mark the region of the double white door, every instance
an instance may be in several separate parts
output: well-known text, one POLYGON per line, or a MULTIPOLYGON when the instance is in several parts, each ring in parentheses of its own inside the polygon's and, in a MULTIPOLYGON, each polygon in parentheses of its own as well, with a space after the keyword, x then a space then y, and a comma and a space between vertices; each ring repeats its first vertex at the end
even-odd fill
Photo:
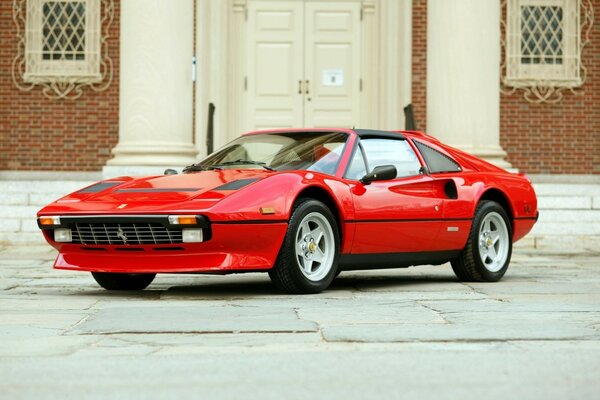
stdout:
POLYGON ((247 130, 298 127, 346 127, 359 126, 361 78, 360 73, 361 28, 360 3, 355 1, 309 1, 294 0, 284 1, 252 1, 248 2, 246 28, 245 124, 247 130))

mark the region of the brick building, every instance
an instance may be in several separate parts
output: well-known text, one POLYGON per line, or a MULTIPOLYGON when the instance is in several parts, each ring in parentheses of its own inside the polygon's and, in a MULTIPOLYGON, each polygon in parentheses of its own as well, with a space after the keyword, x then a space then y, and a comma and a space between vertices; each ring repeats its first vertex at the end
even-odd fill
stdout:
POLYGON ((0 3, 0 170, 9 175, 18 171, 104 171, 104 175, 160 171, 166 167, 181 167, 206 154, 207 104, 215 104, 215 147, 250 129, 292 126, 357 126, 390 129, 404 128, 403 107, 412 102, 418 128, 499 165, 532 174, 600 174, 600 0, 279 0, 126 0, 82 0, 63 2, 40 0, 7 0, 0 3))

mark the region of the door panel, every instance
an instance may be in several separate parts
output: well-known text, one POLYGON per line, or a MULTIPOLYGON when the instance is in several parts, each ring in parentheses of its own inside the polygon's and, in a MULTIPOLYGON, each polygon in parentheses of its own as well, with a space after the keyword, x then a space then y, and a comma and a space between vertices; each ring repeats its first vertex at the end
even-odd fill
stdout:
POLYGON ((248 3, 247 48, 247 65, 246 128, 250 130, 258 129, 281 128, 303 126, 303 97, 298 83, 303 79, 303 3, 291 1, 274 2, 270 1, 254 1, 248 3))
POLYGON ((375 182, 365 186, 358 184, 352 189, 355 209, 355 234, 351 254, 417 252, 437 250, 434 242, 440 228, 443 209, 444 200, 435 189, 431 178, 426 176, 418 176, 413 178, 407 178, 396 180, 375 182))
POLYGON ((246 94, 245 99, 246 119, 245 128, 249 130, 260 129, 298 127, 350 127, 359 125, 360 69, 360 2, 320 2, 282 1, 249 1, 246 34, 246 94))
POLYGON ((338 126, 345 127, 358 126, 360 87, 360 4, 356 2, 307 2, 305 8, 305 46, 306 68, 305 75, 308 82, 305 105, 305 126, 324 127, 338 126))
POLYGON ((437 246, 444 249, 461 249, 465 246, 469 236, 472 224, 473 204, 474 194, 475 190, 471 184, 465 185, 465 179, 453 177, 451 178, 435 178, 439 188, 448 194, 448 198, 444 201, 444 220, 441 225, 438 237, 436 241, 437 246))

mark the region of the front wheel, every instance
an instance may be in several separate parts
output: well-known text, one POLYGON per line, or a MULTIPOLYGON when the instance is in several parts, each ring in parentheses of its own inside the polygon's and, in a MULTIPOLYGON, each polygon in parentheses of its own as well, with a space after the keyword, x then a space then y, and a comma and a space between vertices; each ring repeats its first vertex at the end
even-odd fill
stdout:
POLYGON ((450 262, 457 277, 463 281, 481 281, 494 282, 500 280, 505 273, 509 265, 512 252, 512 232, 509 219, 504 209, 497 203, 493 201, 482 201, 477 208, 467 244, 465 248, 458 257, 450 262))
POLYGON ((336 275, 339 256, 339 235, 335 219, 328 207, 319 201, 312 199, 302 199, 294 208, 283 244, 274 267, 269 271, 269 275, 277 287, 289 293, 302 294, 319 293, 328 287, 336 275))
POLYGON ((128 290, 132 291, 137 290, 142 290, 149 286, 154 279, 156 274, 138 274, 116 273, 108 273, 92 272, 92 276, 101 287, 108 290, 128 290))

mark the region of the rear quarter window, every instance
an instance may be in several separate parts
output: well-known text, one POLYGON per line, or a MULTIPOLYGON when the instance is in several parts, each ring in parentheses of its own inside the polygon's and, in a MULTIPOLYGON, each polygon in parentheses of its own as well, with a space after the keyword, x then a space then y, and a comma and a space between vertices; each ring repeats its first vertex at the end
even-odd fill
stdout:
POLYGON ((444 154, 421 142, 414 140, 414 143, 423 157, 431 173, 454 172, 459 172, 462 170, 459 164, 451 158, 444 154))

